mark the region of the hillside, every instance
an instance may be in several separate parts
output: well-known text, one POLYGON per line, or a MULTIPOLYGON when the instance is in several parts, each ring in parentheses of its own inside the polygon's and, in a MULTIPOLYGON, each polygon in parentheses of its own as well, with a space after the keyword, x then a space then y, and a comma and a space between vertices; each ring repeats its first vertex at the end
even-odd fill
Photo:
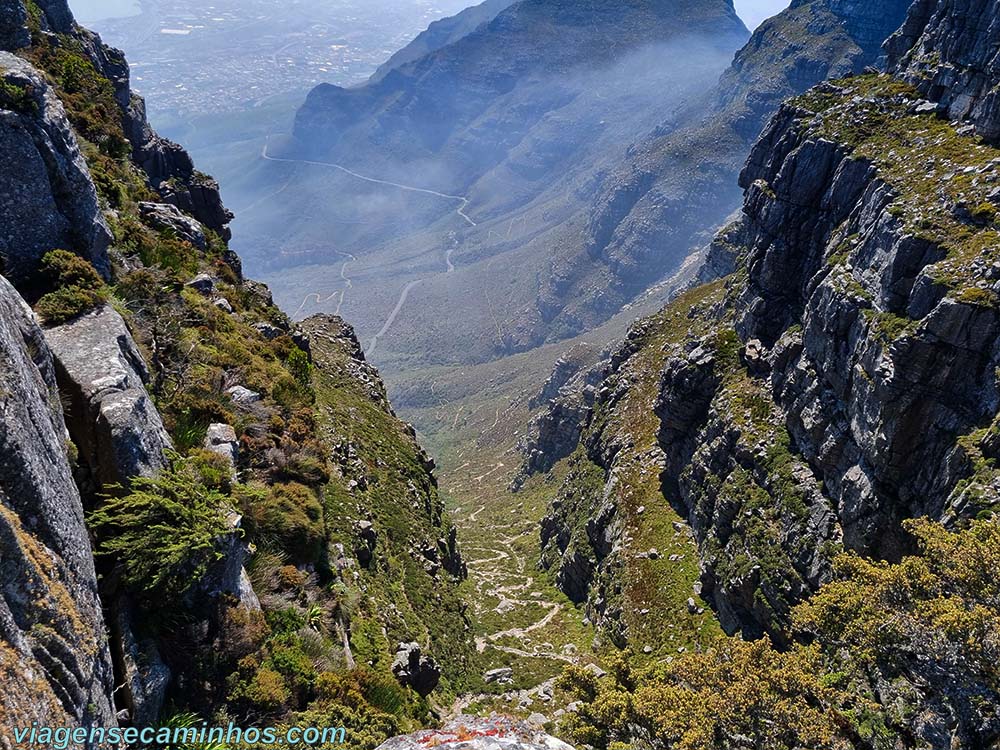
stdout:
POLYGON ((6 197, 0 210, 0 344, 3 386, 0 390, 0 571, 0 723, 5 747, 13 727, 140 726, 202 719, 348 726, 354 746, 373 748, 392 734, 425 725, 435 704, 481 682, 469 624, 457 591, 466 569, 438 492, 431 461, 392 410, 377 372, 366 361, 352 329, 336 317, 314 317, 296 326, 273 304, 268 288, 243 276, 239 259, 226 245, 229 219, 214 180, 198 172, 180 146, 157 137, 145 120, 143 101, 130 90, 128 66, 121 54, 78 26, 62 0, 4 4, 0 41, 0 188, 6 197))
POLYGON ((370 83, 377 83, 387 76, 390 72, 444 48, 477 30, 480 26, 493 20, 499 13, 513 4, 516 0, 486 0, 455 15, 434 22, 405 47, 394 54, 376 70, 370 79, 370 83))
POLYGON ((571 680, 591 704, 572 725, 601 748, 653 731, 653 747, 736 747, 732 735, 771 736, 777 747, 992 747, 999 735, 993 635, 1000 609, 993 584, 977 589, 997 551, 997 492, 992 437, 1000 410, 995 381, 1000 335, 994 265, 998 156, 991 90, 997 80, 993 22, 969 25, 970 19, 995 19, 995 3, 916 2, 901 30, 887 42, 889 74, 867 73, 820 85, 782 105, 755 146, 739 181, 746 194, 742 216, 712 244, 708 267, 729 274, 692 287, 657 314, 640 322, 589 381, 570 383, 550 405, 546 434, 577 434, 579 440, 545 462, 546 443, 527 447, 536 465, 553 465, 565 479, 541 527, 542 563, 611 641, 635 654, 631 672, 597 686, 578 676, 571 680), (779 681, 753 690, 756 716, 768 715, 787 730, 777 737, 724 708, 700 735, 684 720, 684 702, 740 693, 744 659, 754 664, 753 679, 768 684, 770 668, 779 681), (710 625, 716 619, 724 630, 756 644, 715 640, 710 625), (846 723, 811 717, 806 705, 818 706, 846 723), (608 700, 627 706, 619 719, 601 712, 608 700), (677 703, 657 708, 652 701, 669 693, 677 703), (782 699, 803 702, 784 715, 782 699), (676 656, 712 646, 705 656, 676 656))
POLYGON ((373 357, 382 365, 391 366, 414 357, 444 362, 483 361, 526 347, 539 338, 545 299, 539 296, 560 247, 545 231, 570 219, 592 194, 596 178, 621 158, 630 143, 704 96, 748 35, 727 0, 699 3, 660 0, 625 4, 532 2, 514 4, 472 33, 361 88, 317 87, 297 115, 294 140, 271 138, 264 162, 253 166, 261 195, 272 193, 249 227, 253 235, 240 246, 252 263, 265 269, 280 301, 302 313, 337 310, 353 319, 366 342, 379 334, 373 357), (495 264, 506 268, 499 305, 482 281, 495 264), (307 227, 281 220, 289 210, 312 217, 307 227), (446 338, 453 346, 427 346, 446 338), (395 317, 392 312, 410 287, 395 317))

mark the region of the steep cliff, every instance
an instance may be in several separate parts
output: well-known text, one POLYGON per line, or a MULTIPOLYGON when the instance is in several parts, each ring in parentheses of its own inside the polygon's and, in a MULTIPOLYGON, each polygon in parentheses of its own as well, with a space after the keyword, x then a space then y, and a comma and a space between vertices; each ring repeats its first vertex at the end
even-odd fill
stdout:
POLYGON ((0 584, 3 590, 0 599, 0 678, 4 697, 0 704, 0 726, 5 727, 4 747, 13 740, 5 730, 38 723, 65 726, 90 724, 115 725, 115 712, 111 698, 113 675, 92 554, 84 523, 83 508, 71 469, 72 448, 61 413, 52 356, 29 308, 5 279, 0 278, 0 368, 2 372, 0 438, 0 584))
MULTIPOLYGON (((844 550, 896 562, 928 542, 906 519, 928 517, 953 529, 966 528, 972 519, 992 519, 1000 503, 994 455, 999 402, 995 379, 1000 349, 996 254, 1000 153, 990 141, 989 91, 998 83, 989 73, 996 8, 942 2, 916 4, 901 32, 890 40, 892 74, 870 73, 823 84, 782 106, 757 142, 739 181, 746 194, 742 218, 712 246, 712 267, 736 269, 728 276, 688 291, 651 319, 639 323, 609 362, 581 425, 579 448, 569 460, 570 474, 542 527, 543 563, 613 641, 659 654, 705 643, 711 629, 708 606, 726 631, 791 647, 803 631, 823 633, 818 645, 842 656, 842 668, 862 674, 904 746, 988 746, 998 735, 990 668, 942 656, 957 647, 942 620, 916 644, 908 633, 866 662, 851 640, 816 627, 815 610, 792 608, 834 579, 860 567, 838 554, 844 550), (924 78, 915 73, 923 63, 938 73, 924 78)), ((816 598, 818 611, 832 605, 833 593, 816 598)), ((997 603, 986 596, 983 613, 993 618, 997 603)))
MULTIPOLYGON (((857 73, 879 61, 881 43, 900 26, 910 0, 898 0, 879 4, 817 0, 799 0, 786 10, 763 23, 737 55, 710 96, 710 105, 687 126, 679 129, 666 126, 635 145, 619 166, 605 179, 593 202, 585 241, 588 254, 609 264, 625 290, 641 288, 678 268, 681 259, 697 242, 698 232, 721 223, 738 204, 737 176, 750 147, 782 101, 828 78, 857 73)), ((569 294, 570 310, 576 306, 569 294)))
POLYGON ((65 2, 5 3, 0 18, 5 51, 0 53, 0 160, 5 164, 0 229, 3 279, 0 288, 4 418, 0 430, 2 571, 0 723, 7 729, 25 726, 149 725, 170 719, 167 711, 237 716, 351 727, 353 744, 368 748, 427 719, 429 692, 454 693, 477 668, 456 586, 466 571, 437 492, 432 463, 390 408, 378 373, 366 364, 353 332, 336 318, 321 318, 295 328, 262 285, 242 277, 239 258, 226 247, 229 217, 213 180, 197 172, 183 148, 158 137, 145 120, 143 102, 130 91, 128 67, 121 54, 75 24, 65 2), (419 673, 393 673, 401 642, 419 650, 419 673))
POLYGON ((462 11, 454 16, 435 21, 404 48, 395 53, 377 69, 370 79, 370 83, 375 83, 384 78, 392 71, 437 51, 461 39, 495 18, 502 11, 513 4, 517 0, 487 0, 462 11))

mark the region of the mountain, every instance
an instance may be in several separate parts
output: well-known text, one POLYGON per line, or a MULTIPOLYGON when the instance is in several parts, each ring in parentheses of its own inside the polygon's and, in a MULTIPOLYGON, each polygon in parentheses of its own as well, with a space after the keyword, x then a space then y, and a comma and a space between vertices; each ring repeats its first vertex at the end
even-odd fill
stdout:
POLYGON ((692 126, 678 129, 664 128, 630 148, 628 155, 602 183, 587 212, 583 243, 586 254, 579 254, 551 285, 545 296, 561 308, 557 317, 584 318, 598 296, 602 297, 608 314, 678 268, 681 260, 698 242, 698 231, 721 224, 739 203, 733 188, 749 149, 767 120, 783 100, 825 79, 858 72, 878 61, 881 43, 900 26, 910 2, 903 0, 874 4, 817 0, 800 0, 778 15, 764 22, 740 51, 711 94, 709 105, 692 126), (597 272, 591 259, 599 259, 597 272), (575 281, 566 285, 567 275, 575 281))
POLYGON ((0 185, 6 197, 0 210, 0 372, 0 634, 0 721, 7 732, 18 728, 141 727, 220 716, 264 722, 348 726, 356 746, 373 748, 393 734, 425 725, 432 690, 446 697, 480 681, 477 657, 457 589, 467 572, 428 457, 408 426, 394 415, 378 372, 366 360, 352 329, 339 318, 318 315, 295 326, 273 303, 268 287, 243 276, 239 257, 227 247, 229 214, 212 179, 196 170, 185 150, 152 131, 122 55, 76 24, 64 0, 4 3, 0 9, 0 185))
POLYGON ((394 54, 376 70, 368 83, 377 83, 387 76, 390 72, 450 45, 477 30, 480 26, 493 20, 499 13, 512 5, 516 0, 488 0, 468 8, 455 15, 434 22, 405 47, 394 54))
MULTIPOLYGON (((339 164, 361 175, 444 194, 451 198, 377 187, 321 165, 276 164, 274 210, 253 220, 254 241, 243 249, 254 263, 265 263, 279 299, 303 311, 336 309, 354 319, 392 383, 415 364, 463 366, 493 360, 595 329, 675 271, 739 205, 735 179, 752 142, 782 99, 830 76, 858 72, 879 60, 879 44, 901 24, 907 3, 899 0, 877 6, 813 0, 796 4, 763 25, 740 51, 729 5, 650 3, 615 6, 623 18, 596 26, 590 48, 604 40, 635 48, 654 36, 665 44, 680 44, 680 33, 711 27, 712 44, 728 50, 695 72, 688 65, 707 58, 704 48, 665 51, 623 62, 613 72, 554 87, 572 101, 552 103, 553 89, 530 80, 500 96, 498 79, 472 80, 479 70, 499 71, 536 61, 539 70, 552 68, 533 25, 512 42, 520 12, 516 4, 476 32, 361 89, 319 88, 299 113, 296 130, 301 148, 273 154, 339 164), (304 231, 279 220, 287 211, 307 211, 326 231, 304 231), (626 16, 640 12, 661 18, 636 36, 626 16), (351 255, 348 290, 340 277, 343 254, 351 255), (501 290, 486 282, 497 267, 504 269, 501 290), (535 122, 539 109, 559 107, 535 122), (447 92, 460 92, 460 97, 436 100, 447 92), (681 27, 680 18, 700 18, 681 27), (491 116, 483 107, 503 108, 491 116), (316 296, 298 293, 306 285, 316 296)), ((563 45, 568 56, 589 54, 587 42, 563 45)))
MULTIPOLYGON (((1000 547, 994 435, 1000 412, 995 373, 1000 355, 1000 287, 994 270, 1000 197, 996 33, 1000 10, 994 2, 919 0, 886 45, 888 73, 868 72, 821 84, 783 104, 756 141, 739 181, 745 197, 741 216, 714 241, 703 278, 654 316, 637 323, 607 361, 592 370, 560 375, 565 385, 550 403, 543 434, 578 437, 546 463, 547 442, 526 445, 533 467, 565 477, 542 526, 543 563, 612 643, 659 662, 594 688, 578 677, 585 700, 576 734, 610 744, 654 735, 653 747, 672 747, 689 725, 678 717, 718 692, 734 696, 752 690, 757 720, 767 714, 787 729, 778 746, 991 747, 1000 738, 994 665, 976 636, 1000 621, 995 585, 980 588, 1000 547), (691 641, 704 646, 712 618, 757 646, 726 646, 682 657, 691 641), (777 680, 802 677, 795 688, 761 685, 772 667, 777 680), (805 725, 810 703, 838 720, 805 725), (600 709, 611 704, 631 706, 612 720, 600 709), (751 663, 754 688, 741 681, 742 665, 751 663), (781 700, 802 701, 782 721, 781 700), (857 700, 870 701, 860 721, 857 700)), ((734 736, 771 736, 721 708, 697 746, 744 747, 734 736)))
POLYGON ((446 187, 462 187, 500 162, 548 113, 564 107, 587 92, 574 76, 621 59, 630 51, 683 36, 704 37, 703 43, 727 52, 746 33, 729 2, 697 3, 680 0, 648 0, 609 6, 605 3, 550 0, 523 0, 502 11, 489 22, 447 46, 394 70, 382 79, 352 90, 324 84, 313 90, 296 116, 295 136, 308 152, 336 159, 341 154, 356 164, 377 165, 388 157, 408 162, 439 154, 455 174, 446 187))
POLYGON ((293 140, 271 139, 264 162, 256 167, 261 194, 273 194, 249 222, 242 250, 252 263, 265 266, 279 299, 305 312, 340 306, 365 337, 378 335, 378 362, 412 358, 411 344, 432 353, 426 343, 447 328, 454 343, 440 358, 485 361, 539 339, 539 285, 552 276, 552 260, 563 241, 546 236, 546 231, 568 220, 593 192, 596 176, 620 159, 629 143, 704 95, 748 35, 728 0, 705 3, 665 0, 607 4, 533 0, 514 4, 468 35, 361 88, 317 87, 298 112, 293 140), (511 272, 502 312, 491 311, 483 271, 496 262, 511 272), (308 228, 282 220, 289 210, 316 217, 308 228), (350 287, 343 295, 342 260, 350 257, 350 287), (406 287, 411 290, 396 316, 391 314, 406 287), (464 314, 445 320, 438 311, 461 309, 464 314), (324 303, 297 292, 308 285, 324 303))

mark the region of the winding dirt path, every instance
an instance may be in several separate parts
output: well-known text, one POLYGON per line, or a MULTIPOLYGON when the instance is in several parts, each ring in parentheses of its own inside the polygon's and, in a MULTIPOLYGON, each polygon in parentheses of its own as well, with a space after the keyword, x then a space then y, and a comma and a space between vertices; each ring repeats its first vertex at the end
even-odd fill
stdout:
MULTIPOLYGON (((310 165, 335 169, 361 181, 394 188, 403 191, 429 195, 451 201, 458 201, 459 205, 454 210, 471 228, 479 225, 465 212, 471 200, 466 196, 453 195, 433 190, 368 176, 337 163, 303 159, 292 159, 272 156, 268 153, 271 135, 267 135, 261 151, 261 158, 270 162, 310 165)), ((410 291, 425 279, 418 279, 407 284, 403 289, 394 308, 378 333, 372 337, 368 351, 369 356, 376 351, 379 339, 389 331, 404 306, 410 291)), ((445 252, 446 276, 456 270, 451 258, 458 246, 454 246, 445 252)), ((308 299, 314 297, 318 304, 333 298, 336 292, 323 300, 315 293, 306 296, 298 312, 304 307, 308 299)), ((344 301, 345 293, 341 293, 336 312, 337 315, 344 301)), ((280 191, 288 186, 290 180, 280 191)))
POLYGON ((346 296, 346 292, 353 287, 353 282, 346 274, 347 267, 351 262, 355 262, 357 259, 353 254, 335 251, 337 254, 346 259, 341 268, 340 275, 344 283, 344 288, 336 290, 326 297, 321 297, 320 293, 310 293, 306 294, 301 303, 291 317, 294 319, 304 310, 310 299, 315 299, 316 305, 321 305, 339 295, 337 306, 333 314, 338 316, 346 296))
POLYGON ((380 330, 372 338, 367 351, 369 357, 376 351, 379 338, 385 335, 389 330, 402 309, 411 290, 422 282, 422 278, 409 283, 404 287, 396 305, 380 330))
POLYGON ((271 156, 268 152, 270 135, 266 139, 260 156, 267 161, 297 164, 305 164, 335 169, 355 178, 366 182, 395 188, 404 191, 429 195, 452 201, 458 201, 459 205, 455 210, 458 215, 472 227, 479 226, 465 211, 471 201, 465 196, 454 195, 432 190, 367 176, 337 163, 314 160, 284 158, 271 156))

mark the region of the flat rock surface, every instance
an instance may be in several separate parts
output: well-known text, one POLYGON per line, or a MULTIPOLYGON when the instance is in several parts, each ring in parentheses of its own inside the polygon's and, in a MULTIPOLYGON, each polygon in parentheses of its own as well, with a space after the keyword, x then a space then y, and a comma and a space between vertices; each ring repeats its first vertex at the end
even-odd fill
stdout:
POLYGON ((166 451, 172 445, 155 406, 144 387, 149 376, 143 359, 122 317, 111 306, 105 306, 65 324, 45 330, 46 340, 54 355, 60 387, 72 400, 68 429, 80 451, 80 459, 87 464, 100 484, 126 483, 133 476, 150 476, 166 466, 166 451))
POLYGON ((442 750, 492 750, 502 748, 506 750, 574 750, 571 746, 547 734, 530 724, 510 717, 496 717, 484 718, 461 716, 439 730, 427 730, 391 739, 379 747, 378 750, 420 750, 433 747, 442 750))

